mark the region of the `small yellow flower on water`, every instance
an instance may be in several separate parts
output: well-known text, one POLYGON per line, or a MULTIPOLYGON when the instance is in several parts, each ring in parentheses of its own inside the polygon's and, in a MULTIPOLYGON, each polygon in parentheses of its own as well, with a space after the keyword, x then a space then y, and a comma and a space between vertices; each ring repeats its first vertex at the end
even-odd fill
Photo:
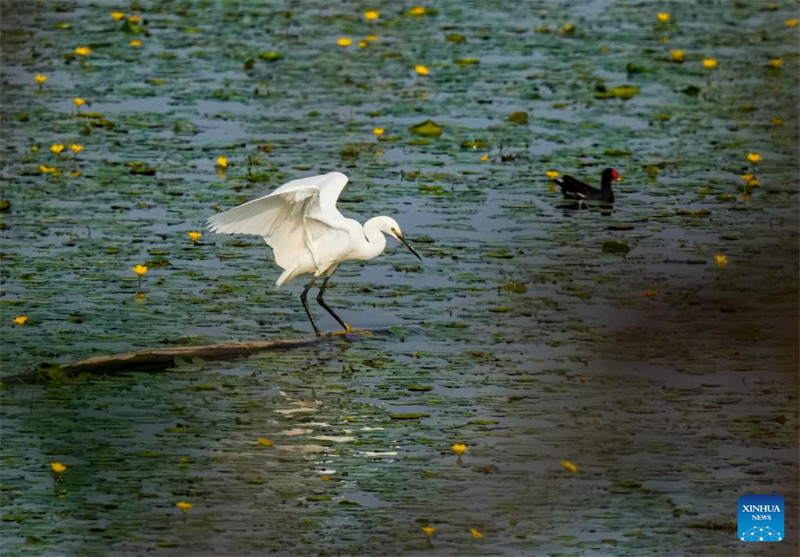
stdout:
POLYGON ((800 20, 796 19, 791 19, 787 20, 783 23, 790 28, 796 27, 800 21, 800 20))
POLYGON ((479 531, 477 529, 470 527, 470 532, 473 538, 478 539, 483 538, 483 534, 479 531))
POLYGON ((421 6, 414 6, 409 10, 409 14, 415 16, 423 16, 426 12, 426 8, 421 6))
POLYGON ((90 48, 85 46, 80 46, 82 47, 78 47, 75 49, 75 53, 79 56, 86 56, 90 54, 92 52, 90 48))
POLYGON ((36 74, 35 76, 35 80, 37 84, 41 85, 47 80, 47 76, 42 74, 36 74))
POLYGON ((680 63, 684 62, 685 58, 685 52, 679 49, 675 49, 670 51, 671 60, 675 62, 679 62, 680 63))
POLYGON ((118 22, 119 21, 124 17, 124 13, 122 12, 113 12, 112 11, 111 16, 113 20, 118 22))
POLYGON ((378 127, 374 128, 373 127, 372 133, 377 137, 378 137, 382 136, 385 132, 386 131, 382 128, 378 127))
POLYGON ((22 325, 27 323, 29 319, 29 317, 25 315, 21 315, 14 318, 13 322, 18 325, 22 325))
POLYGON ((273 442, 264 438, 258 438, 258 442, 259 444, 264 446, 271 447, 274 445, 273 442))
POLYGON ((83 98, 77 97, 73 99, 74 104, 79 108, 85 104, 85 100, 83 98))
POLYGON ((56 168, 43 165, 39 165, 39 168, 40 172, 45 173, 54 173, 56 172, 56 168))
POLYGON ((489 154, 487 153, 480 157, 480 160, 483 162, 485 162, 489 160, 489 154))
POLYGON ((228 166, 228 159, 224 156, 220 156, 216 159, 216 163, 219 168, 227 168, 228 166))
POLYGON ((375 10, 369 10, 364 12, 364 17, 369 21, 373 21, 377 20, 380 16, 379 12, 375 10))
POLYGON ((451 446, 451 448, 459 457, 466 451, 467 447, 465 444, 455 444, 451 446))
POLYGON ((644 296, 647 297, 655 297, 657 294, 655 290, 651 289, 648 289, 644 291, 644 296))
POLYGON ((365 37, 365 39, 366 41, 371 42, 377 41, 379 38, 379 36, 375 34, 370 34, 365 37))
POLYGON ((190 503, 186 502, 178 502, 174 505, 183 511, 185 513, 192 509, 194 505, 190 503))
POLYGON ((711 58, 707 58, 703 60, 703 65, 706 69, 711 70, 715 69, 718 65, 718 61, 715 59, 711 58))
POLYGON ((760 182, 757 177, 753 177, 746 182, 746 186, 749 187, 756 187, 760 186, 760 182))
POLYGON ((547 176, 549 180, 553 180, 561 175, 561 173, 557 171, 553 170, 547 170, 546 172, 546 176, 547 176))
POLYGON ((778 69, 782 66, 783 62, 784 61, 780 58, 774 58, 770 59, 769 63, 774 69, 778 69))
POLYGON ((62 144, 52 144, 50 148, 51 151, 57 155, 61 155, 59 154, 64 150, 65 146, 62 144))
POLYGON ((137 274, 137 276, 141 277, 142 276, 148 271, 148 267, 144 265, 138 264, 132 267, 133 272, 137 274))
POLYGON ((426 66, 422 65, 415 65, 415 70, 418 75, 424 76, 429 75, 430 71, 426 66))
POLYGON ((193 244, 196 244, 199 239, 199 238, 203 235, 199 232, 192 231, 187 233, 191 240, 192 240, 193 244))
POLYGON ((341 47, 347 47, 351 45, 352 43, 352 39, 346 37, 342 37, 337 40, 337 44, 341 47))
POLYGON ((609 47, 605 45, 603 45, 600 49, 601 53, 608 53, 609 51, 609 47))
POLYGON ((127 17, 129 22, 134 23, 138 24, 141 23, 142 19, 141 16, 135 15, 127 17))
POLYGON ((746 183, 753 178, 754 178, 755 175, 753 174, 742 174, 744 175, 740 175, 740 178, 746 183))
POLYGON ((566 33, 572 33, 574 30, 574 25, 570 23, 565 23, 562 28, 563 32, 566 33))
POLYGON ((774 118, 770 118, 771 123, 775 126, 777 127, 783 125, 784 121, 784 119, 780 118, 776 118, 772 117, 774 118))
POLYGON ((661 13, 657 13, 657 18, 659 22, 664 23, 668 22, 670 19, 670 14, 665 12, 659 12, 661 13))
POLYGON ((72 143, 69 147, 72 152, 76 155, 81 151, 84 149, 82 145, 78 144, 72 143))
POLYGON ((369 43, 365 40, 360 40, 358 43, 359 48, 367 48, 369 45, 369 43))
POLYGON ((576 473, 578 471, 578 467, 569 461, 565 460, 564 460, 559 463, 565 468, 565 469, 572 473, 576 473))
POLYGON ((189 461, 189 457, 187 456, 182 456, 181 458, 181 462, 184 463, 188 463, 189 461))
POLYGON ((51 462, 50 465, 53 472, 57 474, 64 473, 62 472, 66 471, 67 467, 61 463, 57 462, 51 462))
POLYGON ((135 40, 131 40, 129 44, 132 47, 141 47, 142 45, 142 41, 137 39, 133 39, 135 40))
POLYGON ((748 161, 754 164, 758 163, 762 160, 762 156, 760 154, 756 153, 748 153, 747 156, 748 161))
POLYGON ((429 537, 430 537, 435 533, 436 529, 435 527, 425 526, 420 529, 429 537))
POLYGON ((725 267, 728 263, 728 259, 726 255, 718 254, 716 256, 715 254, 715 259, 717 267, 725 267))

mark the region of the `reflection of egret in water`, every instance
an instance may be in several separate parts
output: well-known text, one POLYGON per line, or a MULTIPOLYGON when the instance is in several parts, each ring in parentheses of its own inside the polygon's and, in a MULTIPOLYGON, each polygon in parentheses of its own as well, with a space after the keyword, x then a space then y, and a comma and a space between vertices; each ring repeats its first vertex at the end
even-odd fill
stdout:
POLYGON ((348 180, 346 176, 337 172, 294 180, 280 187, 270 194, 214 216, 207 221, 211 231, 229 234, 238 233, 260 235, 273 249, 276 263, 284 269, 276 284, 282 286, 300 275, 313 273, 313 277, 301 294, 301 301, 317 336, 321 334, 307 304, 307 294, 319 277, 324 277, 316 300, 348 333, 353 330, 324 302, 323 295, 329 279, 342 261, 353 260, 369 260, 381 254, 387 245, 385 235, 389 235, 405 245, 417 258, 422 259, 405 239, 397 222, 388 216, 375 217, 362 224, 352 219, 345 218, 336 207, 336 202, 348 180))

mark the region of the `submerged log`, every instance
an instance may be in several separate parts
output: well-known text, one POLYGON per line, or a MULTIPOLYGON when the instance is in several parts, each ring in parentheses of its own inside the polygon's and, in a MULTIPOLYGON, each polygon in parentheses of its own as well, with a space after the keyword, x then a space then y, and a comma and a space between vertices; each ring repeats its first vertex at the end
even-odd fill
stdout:
MULTIPOLYGON (((41 364, 34 369, 2 379, 2 383, 47 381, 53 379, 74 377, 85 372, 94 374, 127 371, 160 371, 176 366, 179 361, 198 359, 213 361, 245 357, 258 352, 284 350, 323 342, 338 338, 345 338, 344 333, 332 333, 318 337, 267 341, 233 342, 205 345, 173 347, 141 350, 95 357, 67 364, 41 364)), ((376 331, 354 329, 347 337, 366 334, 373 335, 376 331)))

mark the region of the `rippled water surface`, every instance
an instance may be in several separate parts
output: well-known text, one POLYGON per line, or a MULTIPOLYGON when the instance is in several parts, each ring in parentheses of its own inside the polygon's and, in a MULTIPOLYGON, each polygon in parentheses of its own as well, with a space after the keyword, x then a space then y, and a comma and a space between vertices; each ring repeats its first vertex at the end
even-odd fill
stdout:
MULTIPOLYGON (((2 6, 2 120, 1 197, 2 471, 2 551, 7 555, 204 554, 493 555, 798 554, 798 28, 785 23, 800 16, 799 2, 569 2, 437 2, 419 17, 398 3, 208 2, 4 2, 2 6), (351 177, 338 206, 347 217, 394 216, 424 258, 422 264, 391 240, 387 253, 370 262, 342 264, 326 298, 351 325, 380 331, 227 362, 181 361, 162 373, 128 372, 30 384, 7 378, 43 363, 61 363, 133 349, 310 336, 312 332, 298 299, 302 281, 275 289, 280 272, 260 238, 222 236, 203 231, 205 218, 296 178, 336 169, 351 177), (786 499, 787 540, 777 544, 743 544, 736 539, 736 500, 745 493, 777 493, 786 499), (545 173, 549 168, 597 183, 605 166, 620 171, 616 206, 578 209, 561 200, 545 173), (430 119, 443 128, 440 137, 416 136, 409 128, 430 119), (111 19, 116 10, 141 17, 141 24, 111 19), (627 100, 615 96, 623 85, 636 87, 627 100), (140 286, 131 266, 148 265, 140 286), (369 7, 382 14, 374 23, 362 16, 369 7), (684 63, 670 61, 674 49, 684 50, 684 63), (703 68, 704 57, 719 60, 714 70, 703 68), (670 22, 658 23, 659 10, 670 10, 670 22), (460 461, 450 447, 467 445, 460 461), (187 232, 204 232, 194 246, 187 232), (54 475, 51 461, 68 467, 54 475)), ((338 326, 315 306, 323 330, 338 326)))

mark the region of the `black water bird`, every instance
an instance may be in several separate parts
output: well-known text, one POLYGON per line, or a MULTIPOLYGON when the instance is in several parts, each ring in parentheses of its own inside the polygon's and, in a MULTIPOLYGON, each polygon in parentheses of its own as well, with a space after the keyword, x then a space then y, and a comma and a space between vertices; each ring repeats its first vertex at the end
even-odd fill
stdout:
POLYGON ((602 171, 601 188, 598 189, 572 177, 567 175, 563 176, 563 179, 554 179, 555 183, 559 185, 565 198, 576 200, 579 202, 592 201, 597 201, 609 203, 614 203, 614 195, 611 185, 612 180, 622 181, 616 169, 608 168, 602 171))

